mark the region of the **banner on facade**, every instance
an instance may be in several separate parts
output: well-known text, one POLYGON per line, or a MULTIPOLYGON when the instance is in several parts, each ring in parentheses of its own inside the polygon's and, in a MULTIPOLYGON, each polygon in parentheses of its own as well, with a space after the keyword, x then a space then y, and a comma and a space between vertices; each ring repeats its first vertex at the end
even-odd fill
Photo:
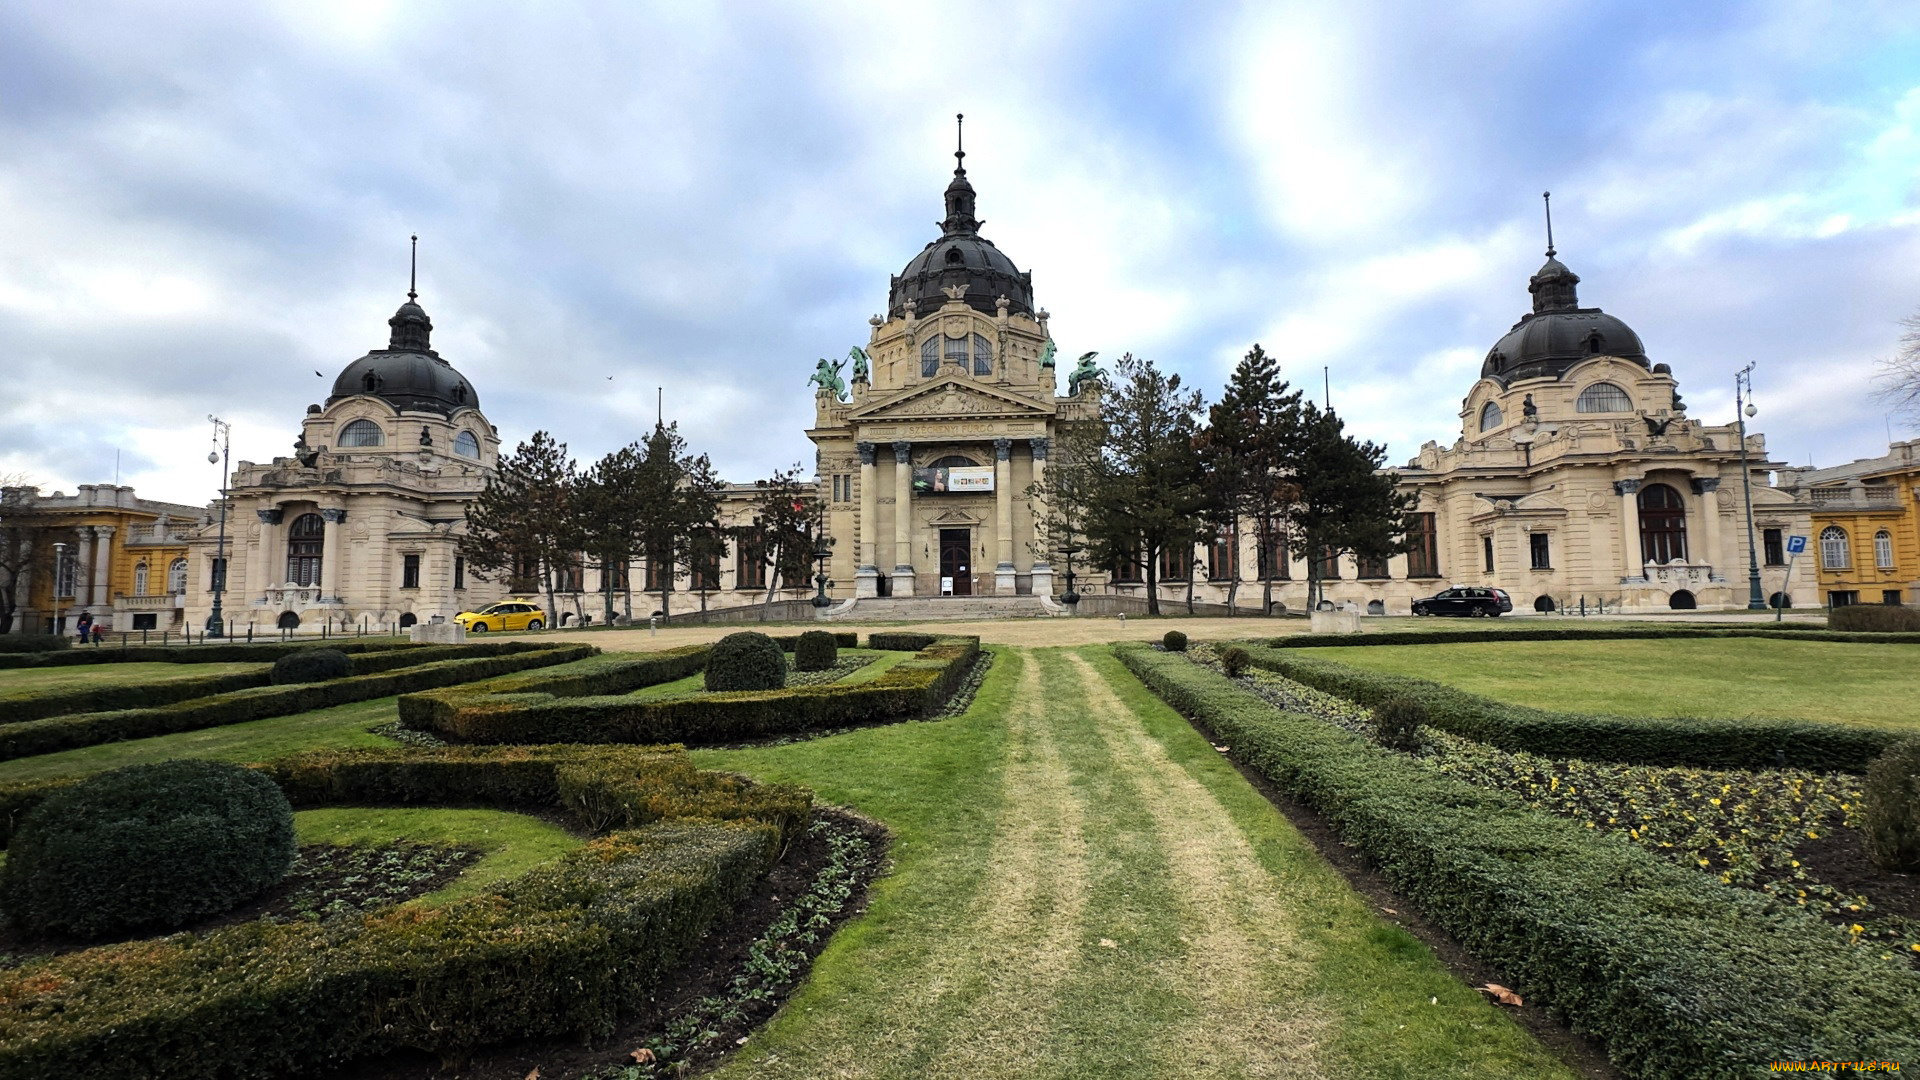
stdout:
POLYGON ((917 468, 913 470, 913 491, 915 495, 954 493, 989 493, 995 491, 995 469, 989 466, 959 467, 940 467, 917 468))

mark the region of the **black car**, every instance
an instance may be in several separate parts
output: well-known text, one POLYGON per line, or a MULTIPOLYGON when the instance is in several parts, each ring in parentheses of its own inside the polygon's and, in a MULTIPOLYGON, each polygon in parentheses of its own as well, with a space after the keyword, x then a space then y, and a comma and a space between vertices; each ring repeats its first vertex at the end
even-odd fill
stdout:
POLYGON ((1447 589, 1432 597, 1414 601, 1411 613, 1417 616, 1434 615, 1487 616, 1496 617, 1513 609, 1509 595, 1502 589, 1481 587, 1458 587, 1447 589))

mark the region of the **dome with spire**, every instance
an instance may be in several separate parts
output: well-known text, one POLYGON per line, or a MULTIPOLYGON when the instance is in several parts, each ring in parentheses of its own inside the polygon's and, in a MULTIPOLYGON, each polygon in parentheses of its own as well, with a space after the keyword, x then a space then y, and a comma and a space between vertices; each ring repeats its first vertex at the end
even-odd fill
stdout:
POLYGON ((1523 317, 1491 348, 1483 364, 1481 376, 1509 383, 1519 379, 1561 376, 1582 360, 1601 355, 1617 357, 1650 367, 1640 337, 1620 319, 1598 308, 1580 308, 1576 291, 1581 278, 1557 259, 1552 240, 1549 215, 1547 260, 1528 282, 1534 309, 1523 317))
POLYGON ((365 395, 380 397, 401 411, 427 411, 449 416, 458 408, 478 408, 478 397, 465 378, 431 348, 432 320, 418 303, 414 284, 411 280, 406 300, 389 320, 390 340, 387 348, 374 350, 348 365, 337 378, 327 404, 352 396, 365 395))
POLYGON ((978 234, 982 223, 975 215, 975 192, 964 170, 964 148, 957 149, 955 175, 945 191, 946 217, 940 222, 943 234, 917 254, 891 282, 889 318, 903 317, 909 310, 923 317, 948 301, 947 289, 964 286, 964 301, 979 312, 995 314, 999 297, 1007 297, 1010 311, 1031 316, 1034 312, 1030 274, 1022 271, 990 241, 978 234))

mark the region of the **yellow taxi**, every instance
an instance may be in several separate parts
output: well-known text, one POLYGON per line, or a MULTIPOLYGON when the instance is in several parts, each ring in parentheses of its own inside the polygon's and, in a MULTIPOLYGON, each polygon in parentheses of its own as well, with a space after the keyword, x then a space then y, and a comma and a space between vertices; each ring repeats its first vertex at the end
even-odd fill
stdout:
POLYGON ((540 630, 545 626, 544 609, 529 601, 510 598, 486 607, 477 612, 462 612, 454 616, 454 621, 472 633, 493 631, 540 630))

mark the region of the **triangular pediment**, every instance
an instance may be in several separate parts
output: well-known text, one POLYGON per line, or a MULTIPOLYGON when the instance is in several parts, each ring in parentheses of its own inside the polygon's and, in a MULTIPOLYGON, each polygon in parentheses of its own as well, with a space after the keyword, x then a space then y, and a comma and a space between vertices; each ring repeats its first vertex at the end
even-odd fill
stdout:
POLYGON ((1035 418, 1052 416, 1051 409, 1027 397, 963 377, 951 375, 933 382, 909 388, 887 398, 863 405, 847 414, 850 421, 869 421, 902 418, 1035 418))

